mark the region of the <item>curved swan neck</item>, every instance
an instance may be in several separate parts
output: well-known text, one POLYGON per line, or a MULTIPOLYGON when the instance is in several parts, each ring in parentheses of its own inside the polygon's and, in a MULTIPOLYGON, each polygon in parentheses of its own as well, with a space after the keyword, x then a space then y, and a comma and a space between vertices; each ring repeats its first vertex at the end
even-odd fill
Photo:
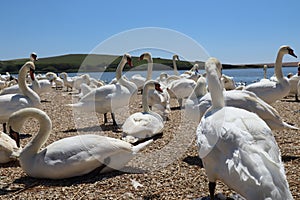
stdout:
POLYGON ((34 63, 30 61, 28 62, 26 62, 19 71, 18 81, 19 87, 20 90, 22 94, 28 97, 33 101, 39 104, 40 102, 40 98, 36 92, 34 92, 31 88, 30 89, 26 83, 26 76, 28 72, 28 67, 29 69, 32 68, 30 67, 35 68, 34 63))
POLYGON ((283 78, 282 67, 282 62, 284 54, 283 52, 279 50, 279 51, 276 58, 274 69, 275 75, 278 80, 282 79, 283 78))
POLYGON ((34 119, 38 120, 39 124, 39 128, 40 127, 38 132, 30 142, 26 145, 21 154, 26 157, 28 156, 32 156, 37 153, 38 153, 43 144, 46 142, 49 136, 52 129, 52 123, 50 119, 47 114, 42 111, 38 109, 32 108, 28 108, 19 111, 19 116, 21 116, 24 120, 24 121, 30 117, 34 118, 34 119))
POLYGON ((200 77, 194 89, 194 93, 197 98, 200 98, 204 96, 207 92, 205 79, 203 77, 203 79, 200 77))
POLYGON ((223 87, 221 81, 221 75, 215 63, 211 62, 207 62, 205 68, 207 73, 207 77, 208 87, 210 92, 212 103, 212 108, 215 109, 219 109, 224 107, 225 105, 223 93, 223 87))
POLYGON ((153 60, 151 56, 148 60, 147 58, 148 65, 147 72, 147 76, 146 81, 153 79, 152 78, 153 63, 153 60))
POLYGON ((173 56, 173 62, 174 74, 178 76, 179 76, 179 73, 177 67, 176 60, 176 56, 173 56))
POLYGON ((123 57, 116 70, 116 78, 117 80, 121 79, 122 76, 122 72, 124 67, 127 62, 127 60, 123 57))

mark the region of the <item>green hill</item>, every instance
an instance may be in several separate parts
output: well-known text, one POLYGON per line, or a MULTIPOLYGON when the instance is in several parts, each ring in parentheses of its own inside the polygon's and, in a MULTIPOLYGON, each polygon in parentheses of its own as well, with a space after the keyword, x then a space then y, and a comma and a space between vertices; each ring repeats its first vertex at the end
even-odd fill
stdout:
MULTIPOLYGON (((39 58, 36 62, 36 73, 45 73, 50 71, 55 73, 66 72, 76 72, 80 71, 85 72, 113 71, 115 71, 121 59, 121 56, 105 55, 89 54, 67 54, 69 55, 55 56, 56 57, 39 58)), ((0 73, 10 72, 11 73, 17 73, 20 68, 28 59, 16 59, 14 60, 0 61, 0 73)), ((154 70, 163 70, 173 66, 172 61, 168 59, 154 58, 154 70)), ((138 66, 137 70, 146 70, 147 66, 145 61, 139 61, 137 57, 133 57, 133 63, 135 67, 138 66)), ((187 70, 191 68, 193 64, 189 62, 185 61, 177 61, 178 70, 182 69, 187 70)), ((128 68, 123 69, 127 70, 128 68)))

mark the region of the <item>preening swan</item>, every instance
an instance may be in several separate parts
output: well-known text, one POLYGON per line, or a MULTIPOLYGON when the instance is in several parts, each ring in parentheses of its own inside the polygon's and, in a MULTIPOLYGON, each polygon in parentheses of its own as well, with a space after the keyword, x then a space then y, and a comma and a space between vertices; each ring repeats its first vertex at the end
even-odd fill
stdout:
POLYGON ((297 58, 292 48, 288 46, 281 46, 278 52, 274 68, 277 81, 275 82, 271 81, 267 81, 257 82, 246 86, 245 89, 254 93, 259 97, 266 102, 270 104, 274 103, 277 100, 279 100, 288 95, 290 90, 290 85, 286 77, 283 76, 282 67, 282 63, 283 57, 286 53, 292 56, 297 58))
POLYGON ((148 104, 148 92, 150 89, 154 89, 160 92, 162 92, 162 88, 161 90, 160 85, 157 81, 151 80, 150 80, 145 83, 143 90, 142 102, 143 112, 138 112, 133 114, 127 118, 122 127, 123 131, 123 135, 124 137, 122 139, 131 143, 133 143, 146 138, 154 136, 156 134, 161 133, 164 126, 163 120, 161 116, 158 114, 154 112, 150 111, 148 104))
POLYGON ((2 132, 0 132, 0 163, 6 163, 11 161, 16 160, 21 150, 18 146, 16 141, 6 134, 2 132))
POLYGON ((129 105, 130 99, 136 95, 137 89, 136 85, 122 77, 122 71, 126 63, 132 66, 131 60, 131 56, 128 54, 124 54, 118 66, 116 71, 116 75, 117 83, 113 84, 105 85, 99 88, 93 90, 81 98, 80 101, 74 104, 67 104, 77 110, 85 112, 95 112, 99 113, 104 114, 104 123, 107 123, 107 119, 106 115, 109 111, 112 115, 113 123, 116 127, 117 123, 115 119, 113 112, 119 108, 122 108, 129 105))
MULTIPOLYGON (((28 107, 41 107, 40 98, 37 93, 30 89, 26 83, 26 76, 29 71, 30 75, 30 76, 33 81, 35 79, 34 74, 35 66, 33 61, 28 61, 23 65, 19 71, 18 80, 19 88, 22 94, 12 94, 0 95, 0 123, 3 123, 3 129, 6 133, 6 129, 5 124, 12 113, 20 109, 28 107)), ((37 55, 33 54, 31 56, 31 60, 35 60, 37 55)))
POLYGON ((129 143, 118 139, 102 136, 89 134, 87 135, 79 135, 62 139, 52 143, 43 149, 40 149, 47 140, 52 128, 52 122, 46 113, 36 108, 25 108, 13 113, 9 119, 8 126, 10 129, 10 133, 19 133, 24 123, 29 117, 37 119, 39 123, 39 131, 33 138, 24 148, 21 152, 19 158, 20 164, 23 170, 30 176, 38 178, 42 178, 59 179, 72 177, 86 174, 99 167, 102 167, 101 173, 108 172, 114 170, 118 170, 125 166, 134 156, 138 152, 152 142, 152 140, 147 141, 136 146, 133 146, 129 143))
POLYGON ((293 199, 286 178, 279 148, 271 131, 267 124, 255 114, 239 108, 225 106, 223 91, 223 87, 220 81, 221 74, 217 67, 220 63, 216 58, 210 58, 205 65, 208 85, 212 101, 212 106, 203 117, 197 129, 197 142, 199 149, 199 155, 203 162, 204 167, 209 180, 209 190, 211 199, 214 199, 214 193, 217 180, 220 180, 248 200, 265 199, 293 199))

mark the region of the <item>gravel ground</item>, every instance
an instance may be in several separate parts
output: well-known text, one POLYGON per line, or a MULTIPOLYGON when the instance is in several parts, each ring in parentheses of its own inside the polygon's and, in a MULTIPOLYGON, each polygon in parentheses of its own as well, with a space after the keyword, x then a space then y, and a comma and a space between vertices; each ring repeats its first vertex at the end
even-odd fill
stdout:
MULTIPOLYGON (((163 134, 145 149, 122 170, 106 174, 99 174, 99 168, 84 176, 58 180, 41 179, 31 178, 24 173, 17 161, 1 165, 0 190, 1 199, 108 199, 197 199, 208 195, 208 181, 197 152, 197 148, 195 144, 195 134, 196 124, 186 123, 182 116, 182 111, 177 108, 178 103, 172 100, 171 105, 172 109, 169 120, 165 124, 163 134)), ((82 114, 74 113, 66 104, 77 100, 68 92, 57 90, 42 95, 42 108, 52 120, 53 130, 45 145, 65 137, 81 134, 96 134, 105 135, 117 138, 121 138, 121 128, 116 128, 109 124, 105 126, 102 125, 103 119, 101 115, 82 114)), ((300 199, 300 138, 299 131, 293 130, 273 131, 277 141, 280 147, 291 192, 295 199, 300 199)), ((300 104, 289 98, 277 102, 273 105, 278 111, 286 122, 300 126, 300 104)), ((22 136, 21 145, 23 146, 28 142, 38 129, 38 124, 34 119, 25 123, 22 136)), ((120 125, 129 114, 141 109, 141 94, 131 105, 129 109, 126 109, 115 115, 120 125)), ((216 192, 229 196, 236 193, 218 181, 216 192)))

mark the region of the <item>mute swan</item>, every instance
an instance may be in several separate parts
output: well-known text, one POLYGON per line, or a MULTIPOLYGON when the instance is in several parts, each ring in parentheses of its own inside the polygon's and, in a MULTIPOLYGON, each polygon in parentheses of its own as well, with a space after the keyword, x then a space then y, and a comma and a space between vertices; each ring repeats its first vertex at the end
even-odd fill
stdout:
MULTIPOLYGON (((254 93, 244 90, 235 90, 225 91, 224 89, 223 93, 226 106, 230 106, 240 108, 255 113, 267 123, 269 127, 273 130, 280 130, 285 128, 294 129, 300 129, 296 127, 291 125, 290 125, 283 121, 278 112, 270 105, 258 97, 254 93)), ((186 102, 185 106, 185 116, 198 124, 206 111, 210 108, 212 103, 211 96, 206 90, 205 80, 203 80, 199 83, 198 83, 193 92, 190 96, 186 102)), ((222 65, 218 65, 219 69, 217 70, 222 71, 222 65)))
POLYGON ((72 89, 74 84, 74 80, 71 78, 67 76, 69 75, 65 72, 61 72, 63 73, 60 73, 59 77, 63 80, 64 84, 64 85, 67 89, 68 92, 70 87, 71 91, 72 91, 72 89))
POLYGON ((40 98, 37 93, 30 89, 26 83, 26 76, 29 71, 30 75, 30 76, 33 81, 35 79, 34 74, 35 66, 33 61, 36 60, 36 55, 32 53, 31 58, 32 61, 29 61, 24 64, 19 71, 18 80, 19 88, 22 94, 12 94, 0 95, 0 123, 3 123, 3 131, 6 132, 6 129, 5 124, 12 113, 20 109, 28 107, 41 107, 40 98))
POLYGON ((178 60, 179 62, 179 56, 175 54, 174 56, 173 54, 173 60, 172 58, 173 63, 174 73, 177 77, 178 76, 180 75, 178 71, 176 61, 178 60))
POLYGON ((93 90, 81 98, 80 101, 74 104, 67 104, 77 110, 80 110, 84 112, 95 112, 99 113, 104 114, 104 124, 107 123, 106 113, 110 112, 112 116, 113 123, 116 127, 117 124, 115 120, 114 114, 113 114, 116 109, 124 107, 129 105, 130 99, 136 95, 137 89, 136 85, 122 77, 122 71, 126 63, 132 66, 131 60, 131 56, 128 54, 124 54, 118 66, 116 71, 116 75, 117 83, 113 84, 105 85, 99 88, 93 90))
POLYGON ((74 85, 73 83, 74 88, 78 90, 80 94, 81 90, 80 92, 80 86, 82 83, 86 83, 88 86, 90 83, 90 78, 89 74, 83 74, 79 76, 74 78, 74 85))
POLYGON ((62 89, 64 86, 64 81, 54 73, 52 72, 47 72, 45 76, 46 76, 48 80, 52 83, 54 82, 55 86, 56 91, 58 89, 62 89))
MULTIPOLYGON (((148 92, 148 105, 153 109, 157 110, 157 111, 163 118, 167 119, 170 112, 170 97, 165 87, 163 89, 162 87, 162 92, 158 92, 157 90, 153 89, 149 89, 148 92)), ((146 81, 151 80, 152 77, 153 61, 152 57, 150 53, 146 52, 147 53, 143 53, 140 57, 140 60, 144 59, 147 60, 148 64, 147 79, 146 81)))
POLYGON ((16 160, 21 150, 18 146, 16 142, 16 141, 6 134, 2 132, 0 132, 0 163, 6 163, 11 161, 16 160))
POLYGON ((160 92, 162 92, 162 88, 161 90, 160 85, 157 81, 151 80, 150 80, 145 83, 143 90, 142 98, 142 102, 143 112, 138 112, 133 114, 127 118, 122 127, 123 131, 123 135, 124 137, 122 139, 131 143, 133 143, 146 138, 151 137, 156 134, 161 133, 162 129, 163 129, 164 125, 162 117, 158 114, 154 112, 150 111, 148 104, 148 92, 150 89, 154 89, 160 92))
POLYGON ((265 122, 255 114, 239 108, 225 106, 223 91, 223 87, 220 81, 221 74, 216 65, 220 65, 219 61, 214 58, 210 58, 205 65, 208 85, 212 100, 212 108, 206 112, 197 129, 197 142, 199 149, 199 155, 203 162, 204 167, 209 180, 209 190, 211 199, 214 199, 214 192, 216 184, 216 180, 220 180, 240 194, 248 200, 265 199, 293 199, 286 178, 279 148, 271 131, 265 122))
POLYGON ((299 101, 298 97, 299 93, 298 90, 300 89, 298 85, 300 84, 300 63, 298 63, 298 72, 297 74, 292 76, 288 79, 290 84, 290 91, 289 95, 295 95, 295 100, 298 101, 299 101))
POLYGON ((124 141, 118 139, 102 136, 89 134, 87 135, 79 135, 62 139, 52 143, 43 149, 39 150, 47 140, 52 128, 52 122, 46 113, 36 108, 25 108, 13 113, 9 119, 8 124, 11 133, 18 134, 26 120, 31 117, 37 119, 39 123, 39 131, 20 153, 19 158, 20 164, 22 168, 29 176, 39 178, 62 179, 87 174, 98 167, 103 166, 101 173, 108 172, 114 170, 118 170, 125 166, 134 156, 138 152, 152 142, 152 140, 147 141, 136 146, 134 146, 124 141))
POLYGON ((279 100, 288 95, 290 90, 290 85, 286 77, 283 76, 282 69, 282 61, 284 54, 288 54, 297 58, 292 48, 288 46, 281 46, 278 52, 276 60, 274 69, 275 71, 275 75, 277 79, 277 82, 271 82, 273 81, 268 82, 262 81, 264 82, 257 82, 249 85, 245 87, 245 91, 246 90, 253 92, 259 97, 266 102, 270 104, 274 103, 277 100, 279 100))
POLYGON ((144 86, 145 82, 152 79, 153 60, 151 54, 147 52, 145 53, 143 53, 139 58, 139 60, 147 60, 148 63, 147 68, 147 76, 146 78, 142 76, 139 74, 135 74, 131 77, 130 81, 131 81, 137 85, 138 90, 142 90, 143 86, 144 86))

